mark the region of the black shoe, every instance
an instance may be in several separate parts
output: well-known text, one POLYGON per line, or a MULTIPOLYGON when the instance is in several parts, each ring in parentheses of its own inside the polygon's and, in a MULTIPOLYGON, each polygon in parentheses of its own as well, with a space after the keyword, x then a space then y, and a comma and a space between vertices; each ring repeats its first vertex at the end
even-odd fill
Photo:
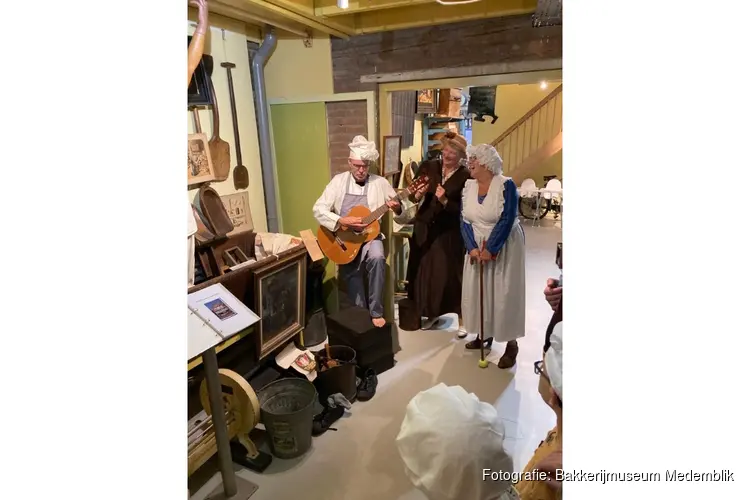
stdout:
MULTIPOLYGON (((465 344, 465 348, 469 350, 478 350, 480 347, 480 341, 479 337, 478 337, 470 341, 465 344)), ((484 349, 490 349, 492 345, 493 341, 493 337, 489 337, 484 339, 484 349)))
POLYGON ((345 407, 336 405, 338 406, 333 408, 326 406, 322 412, 314 417, 313 421, 312 436, 319 436, 329 430, 334 423, 344 415, 345 407))
POLYGON ((378 382, 376 372, 372 369, 367 369, 358 387, 357 400, 362 401, 366 401, 371 399, 375 395, 378 382))

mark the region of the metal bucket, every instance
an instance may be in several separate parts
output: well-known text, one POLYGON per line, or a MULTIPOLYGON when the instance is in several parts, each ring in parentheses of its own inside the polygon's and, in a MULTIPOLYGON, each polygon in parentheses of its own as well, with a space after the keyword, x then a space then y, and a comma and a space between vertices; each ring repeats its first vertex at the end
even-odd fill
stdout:
POLYGON ((274 456, 283 459, 289 459, 299 457, 308 451, 312 442, 312 428, 315 402, 317 398, 317 392, 313 384, 302 378, 286 378, 272 382, 259 391, 258 396, 261 409, 261 419, 270 437, 271 450, 274 456))
POLYGON ((332 394, 340 393, 352 403, 356 400, 357 391, 356 374, 356 351, 348 346, 329 346, 331 358, 340 362, 339 366, 320 371, 320 356, 325 356, 327 351, 323 350, 318 352, 318 374, 315 380, 315 384, 320 394, 321 403, 325 404, 325 400, 332 394))

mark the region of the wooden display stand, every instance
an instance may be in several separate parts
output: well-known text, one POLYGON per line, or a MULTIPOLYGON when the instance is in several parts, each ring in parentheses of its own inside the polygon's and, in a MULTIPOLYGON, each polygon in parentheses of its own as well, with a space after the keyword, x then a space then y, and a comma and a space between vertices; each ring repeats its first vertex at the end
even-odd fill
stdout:
MULTIPOLYGON (((216 351, 220 352, 247 335, 254 335, 259 360, 300 333, 304 327, 305 289, 307 262, 307 251, 305 245, 301 243, 295 247, 233 271, 229 271, 219 276, 189 288, 188 294, 220 282, 236 297, 262 318, 261 322, 216 346, 216 351), (299 321, 278 332, 273 330, 274 324, 263 317, 264 306, 261 302, 263 293, 262 280, 267 276, 298 262, 298 292, 296 296, 296 307, 299 321)), ((254 257, 254 249, 255 233, 242 233, 227 239, 219 248, 212 249, 216 255, 228 248, 239 246, 248 257, 254 257)), ((188 362, 188 371, 202 363, 202 358, 198 357, 188 362)))

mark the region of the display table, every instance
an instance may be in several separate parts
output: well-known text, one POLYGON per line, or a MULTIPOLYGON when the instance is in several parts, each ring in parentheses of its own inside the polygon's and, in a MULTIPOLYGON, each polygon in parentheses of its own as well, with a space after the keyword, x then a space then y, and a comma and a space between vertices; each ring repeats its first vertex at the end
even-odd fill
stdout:
MULTIPOLYGON (((203 362, 211 410, 211 415, 215 437, 220 471, 223 483, 207 497, 212 500, 247 500, 257 490, 258 486, 238 476, 234 472, 220 383, 218 362, 216 352, 216 346, 222 343, 221 337, 215 335, 214 331, 196 315, 189 313, 188 328, 189 344, 188 362, 200 356, 203 362), (205 348, 202 352, 195 350, 205 348)), ((223 343, 240 336, 237 334, 222 341, 223 343)))
MULTIPOLYGON (((226 340, 216 347, 218 352, 251 333, 255 341, 258 360, 262 359, 300 333, 305 324, 305 306, 307 259, 307 251, 305 245, 301 243, 289 249, 189 288, 188 293, 193 293, 219 283, 261 317, 261 321, 232 339, 226 340)), ((188 365, 189 370, 200 364, 202 360, 198 358, 191 361, 188 365)))

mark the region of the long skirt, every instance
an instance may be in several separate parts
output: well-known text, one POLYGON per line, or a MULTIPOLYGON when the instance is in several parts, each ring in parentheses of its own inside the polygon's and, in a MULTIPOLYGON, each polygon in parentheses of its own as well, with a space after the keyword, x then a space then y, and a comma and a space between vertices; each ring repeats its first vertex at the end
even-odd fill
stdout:
MULTIPOLYGON (((515 224, 508 239, 495 260, 483 263, 484 309, 484 338, 493 337, 496 342, 507 342, 523 337, 525 333, 525 252, 524 237, 521 227, 515 224)), ((464 258, 462 293, 462 315, 466 332, 472 334, 478 334, 480 327, 480 295, 479 262, 472 264, 468 254, 464 258)))

